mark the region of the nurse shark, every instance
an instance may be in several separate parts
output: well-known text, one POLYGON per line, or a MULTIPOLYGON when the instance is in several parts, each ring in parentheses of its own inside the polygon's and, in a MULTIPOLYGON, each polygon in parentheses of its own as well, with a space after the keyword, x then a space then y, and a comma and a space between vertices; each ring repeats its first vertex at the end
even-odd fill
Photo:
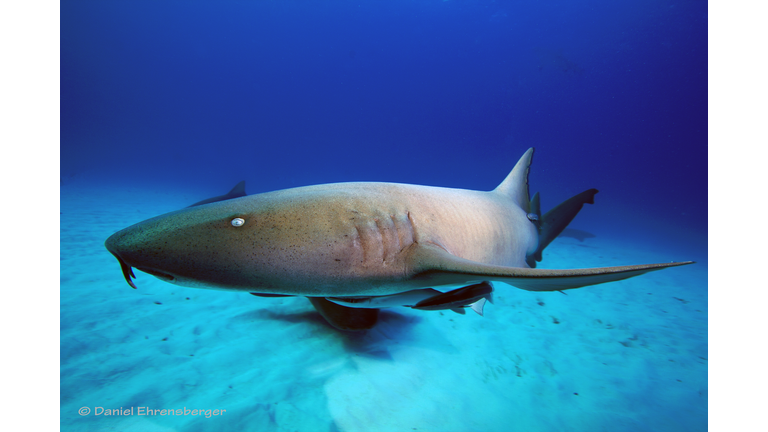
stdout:
POLYGON ((118 260, 125 280, 134 288, 134 268, 176 285, 247 292, 259 296, 305 296, 331 325, 341 330, 364 330, 375 326, 380 308, 402 306, 423 310, 451 310, 461 313, 468 307, 481 314, 486 300, 492 300, 492 282, 502 282, 528 291, 559 291, 621 280, 656 270, 693 263, 689 261, 581 269, 535 269, 545 247, 565 229, 584 204, 593 204, 597 189, 589 189, 569 199, 542 215, 538 195, 529 196, 528 176, 534 148, 527 150, 503 182, 491 192, 392 183, 358 182, 314 185, 246 196, 243 187, 192 206, 143 221, 115 233, 106 240, 105 246, 118 260))

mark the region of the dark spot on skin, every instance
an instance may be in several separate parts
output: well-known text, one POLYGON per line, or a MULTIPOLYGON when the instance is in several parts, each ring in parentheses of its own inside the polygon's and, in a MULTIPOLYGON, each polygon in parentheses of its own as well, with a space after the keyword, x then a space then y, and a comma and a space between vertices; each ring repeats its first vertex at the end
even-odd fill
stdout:
POLYGON ((573 393, 573 394, 578 396, 579 394, 576 392, 573 393))
POLYGON ((536 303, 540 306, 544 306, 546 304, 542 301, 539 301, 536 303))
POLYGON ((169 339, 166 337, 162 339, 162 341, 166 341, 169 339))
POLYGON ((190 298, 188 297, 186 297, 186 300, 190 300, 190 298))
POLYGON ((555 324, 559 324, 560 322, 556 317, 552 317, 554 325, 555 324))
POLYGON ((154 304, 160 305, 163 303, 156 301, 155 300, 154 304))

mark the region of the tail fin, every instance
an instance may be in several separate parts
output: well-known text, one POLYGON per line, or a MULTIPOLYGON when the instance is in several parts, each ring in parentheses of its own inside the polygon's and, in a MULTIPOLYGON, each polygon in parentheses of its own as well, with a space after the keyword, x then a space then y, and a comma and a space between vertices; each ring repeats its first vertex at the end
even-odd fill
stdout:
POLYGON ((528 184, 528 176, 531 162, 534 151, 534 148, 529 148, 519 160, 505 180, 493 191, 507 196, 528 213, 530 206, 528 184))
MULTIPOLYGON (((528 262, 529 266, 533 260, 538 261, 542 261, 542 252, 546 246, 552 242, 568 225, 575 217, 582 208, 584 204, 594 204, 594 195, 599 191, 596 189, 589 189, 563 202, 539 218, 539 244, 537 250, 528 258, 534 258, 528 262)), ((539 207, 538 192, 532 201, 532 205, 539 207)), ((534 210, 540 212, 538 208, 534 210)))

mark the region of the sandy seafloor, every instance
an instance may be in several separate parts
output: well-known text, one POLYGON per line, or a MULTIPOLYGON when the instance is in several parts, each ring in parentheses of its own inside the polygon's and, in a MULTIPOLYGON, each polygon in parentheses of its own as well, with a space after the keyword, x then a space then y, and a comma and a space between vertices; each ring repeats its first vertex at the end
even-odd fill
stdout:
POLYGON ((698 431, 707 430, 708 364, 707 252, 685 254, 685 248, 599 235, 587 239, 559 238, 546 249, 541 268, 574 268, 689 260, 699 261, 694 265, 661 271, 624 281, 559 293, 531 293, 495 282, 495 304, 486 306, 484 315, 418 311, 402 308, 382 311, 379 325, 366 333, 342 333, 328 326, 304 298, 258 298, 246 294, 178 287, 137 271, 137 291, 125 283, 117 262, 102 245, 113 232, 150 217, 180 208, 207 197, 198 194, 86 185, 74 181, 61 187, 61 427, 67 431, 194 431, 198 430, 309 431, 698 431), (227 410, 218 416, 137 415, 139 408, 227 410), (93 415, 96 408, 133 410, 133 415, 93 415), (90 415, 78 415, 82 406, 91 409, 90 415))

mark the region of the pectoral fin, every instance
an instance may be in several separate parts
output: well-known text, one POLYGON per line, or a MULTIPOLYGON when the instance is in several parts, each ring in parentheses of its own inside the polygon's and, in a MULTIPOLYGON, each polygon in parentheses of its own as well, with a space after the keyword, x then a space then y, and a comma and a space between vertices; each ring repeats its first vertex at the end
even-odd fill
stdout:
POLYGON ((580 269, 565 269, 561 270, 509 267, 489 265, 460 258, 435 245, 421 245, 413 250, 409 258, 414 280, 418 280, 426 286, 435 286, 466 283, 478 283, 482 281, 501 281, 524 290, 535 291, 559 291, 621 280, 670 267, 692 264, 692 261, 580 269))

